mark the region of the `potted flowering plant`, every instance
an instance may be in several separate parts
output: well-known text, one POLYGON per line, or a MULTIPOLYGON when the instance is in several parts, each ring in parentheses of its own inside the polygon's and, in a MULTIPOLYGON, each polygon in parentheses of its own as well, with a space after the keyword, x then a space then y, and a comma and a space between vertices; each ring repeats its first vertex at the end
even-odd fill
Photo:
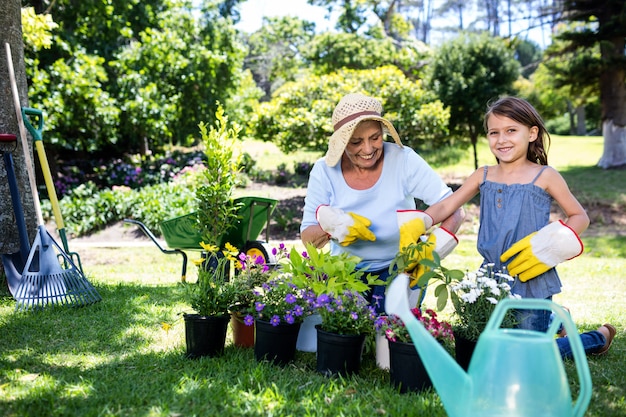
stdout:
POLYGON ((228 266, 238 251, 230 245, 226 245, 227 249, 220 252, 216 248, 202 242, 202 247, 209 253, 209 258, 200 259, 197 263, 198 269, 198 279, 196 283, 183 282, 184 294, 195 314, 184 313, 187 356, 191 358, 203 356, 217 356, 223 353, 229 317, 229 308, 233 301, 236 293, 236 289, 229 280, 229 270, 228 266))
MULTIPOLYGON (((402 392, 412 391, 419 392, 431 387, 432 383, 420 357, 404 324, 396 315, 381 316, 377 319, 376 326, 377 331, 383 334, 388 342, 390 383, 402 392)), ((428 309, 422 312, 418 307, 410 310, 435 339, 442 343, 446 349, 451 350, 454 337, 451 325, 447 322, 439 320, 435 311, 428 309)))
MULTIPOLYGON (((457 322, 454 326, 455 336, 464 338, 468 340, 476 341, 484 329, 498 302, 507 298, 521 298, 517 295, 511 293, 510 284, 514 279, 504 272, 494 270, 494 264, 488 264, 474 273, 467 273, 464 280, 451 285, 452 297, 457 322)), ((512 327, 516 324, 513 311, 508 311, 503 321, 502 327, 512 327)))
POLYGON ((310 313, 310 309, 312 293, 305 288, 300 288, 291 281, 291 275, 280 273, 253 291, 254 297, 253 305, 250 312, 246 316, 243 322, 247 325, 255 325, 256 335, 254 349, 255 357, 258 361, 267 360, 279 365, 283 365, 290 362, 294 359, 299 329, 305 317, 310 313))
MULTIPOLYGON (((365 292, 373 285, 381 285, 382 281, 356 268, 361 259, 346 253, 335 255, 317 248, 311 244, 306 244, 306 252, 300 253, 293 247, 289 256, 282 265, 284 271, 291 274, 294 282, 299 286, 309 288, 316 298, 323 297, 330 302, 353 302, 353 299, 341 300, 346 297, 351 297, 355 294, 365 292)), ((318 332, 315 326, 321 324, 322 330, 333 332, 339 330, 343 334, 354 334, 354 326, 350 327, 335 309, 331 315, 327 310, 322 319, 320 306, 313 306, 315 312, 305 322, 300 331, 299 341, 300 349, 313 352, 317 351, 317 338, 318 332), (342 324, 346 326, 342 330, 342 324)))
POLYGON ((252 253, 247 254, 243 252, 239 253, 238 260, 235 264, 235 275, 232 279, 233 285, 236 288, 233 303, 230 308, 231 318, 231 325, 233 332, 233 345, 241 347, 252 347, 254 344, 254 319, 249 327, 244 321, 246 315, 252 313, 255 300, 254 288, 260 288, 263 284, 267 283, 276 272, 276 260, 286 256, 287 248, 281 243, 278 247, 274 247, 271 252, 273 259, 271 263, 266 260, 263 255, 252 253))
MULTIPOLYGON (((454 341, 454 337, 451 324, 448 322, 439 320, 435 311, 431 309, 427 309, 422 311, 416 307, 410 310, 414 316, 418 319, 434 338, 444 344, 454 341)), ((412 340, 404 324, 400 318, 394 315, 388 316, 382 315, 377 318, 375 326, 376 330, 382 332, 389 341, 395 342, 412 343, 412 340)))

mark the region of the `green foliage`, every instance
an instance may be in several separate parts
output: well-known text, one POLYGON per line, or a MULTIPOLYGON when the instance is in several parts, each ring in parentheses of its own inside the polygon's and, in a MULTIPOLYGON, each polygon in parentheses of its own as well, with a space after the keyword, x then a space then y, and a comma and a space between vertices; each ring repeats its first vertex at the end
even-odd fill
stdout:
POLYGON ((291 251, 287 261, 282 264, 284 271, 291 274, 294 284, 302 288, 310 288, 315 295, 325 294, 338 296, 347 291, 365 292, 373 285, 382 285, 383 282, 362 270, 357 270, 356 266, 361 261, 358 257, 345 253, 333 255, 328 251, 317 249, 313 244, 307 244, 305 253, 299 253, 294 246, 291 251))
POLYGON ((370 37, 355 33, 345 33, 325 32, 316 36, 303 48, 302 53, 306 61, 312 65, 312 71, 317 75, 329 74, 344 69, 353 69, 357 70, 372 69, 388 65, 395 65, 412 79, 418 78, 420 74, 421 64, 430 54, 429 47, 415 40, 398 42, 388 37, 370 37), (366 55, 361 51, 367 51, 366 55))
POLYGON ((31 106, 42 110, 45 114, 44 139, 54 147, 69 150, 88 152, 98 151, 118 141, 117 125, 119 121, 120 110, 115 100, 105 89, 109 81, 104 65, 104 58, 89 54, 80 48, 73 51, 71 60, 59 59, 43 70, 36 67, 27 69, 27 73, 34 80, 29 90, 29 98, 31 106))
MULTIPOLYGON (((92 182, 85 183, 73 190, 59 201, 60 208, 68 233, 81 236, 96 232, 113 223, 126 218, 133 218, 139 220, 157 235, 160 235, 159 225, 164 220, 190 213, 194 203, 194 190, 182 180, 174 182, 145 187, 138 191, 133 192, 128 187, 116 187, 99 191, 92 182)), ((43 200, 42 209, 46 218, 51 218, 51 206, 49 200, 43 200)))
POLYGON ((238 208, 232 199, 234 190, 238 183, 238 166, 239 162, 235 147, 240 129, 237 125, 231 126, 220 104, 216 113, 216 123, 207 130, 207 126, 201 122, 199 126, 205 152, 207 165, 196 188, 196 205, 198 216, 198 224, 205 243, 220 247, 222 237, 236 224, 238 208))
POLYGON ((512 48, 502 39, 487 35, 463 34, 458 37, 442 45, 436 53, 433 63, 429 68, 431 72, 429 85, 433 88, 439 98, 450 110, 449 131, 460 140, 469 137, 476 153, 476 145, 479 136, 483 134, 483 118, 487 102, 502 95, 513 93, 513 82, 518 78, 520 70, 519 63, 514 58, 512 48))
POLYGON ((235 303, 238 292, 237 288, 230 280, 229 274, 230 268, 230 263, 235 260, 237 252, 225 251, 210 251, 206 252, 206 258, 198 267, 198 277, 197 282, 193 283, 186 282, 181 284, 184 288, 184 292, 190 306, 197 314, 205 316, 217 316, 229 314, 230 307, 235 303))
POLYGON ((260 105, 259 110, 251 119, 249 129, 253 137, 275 143, 283 152, 288 153, 301 149, 314 150, 322 152, 326 150, 328 137, 332 134, 331 115, 336 105, 345 94, 353 92, 361 92, 381 99, 386 117, 392 121, 406 144, 417 149, 429 149, 438 147, 447 140, 448 111, 433 95, 424 89, 420 81, 411 81, 395 67, 389 66, 370 70, 341 70, 335 73, 321 76, 310 76, 292 83, 287 83, 276 91, 271 101, 260 105))

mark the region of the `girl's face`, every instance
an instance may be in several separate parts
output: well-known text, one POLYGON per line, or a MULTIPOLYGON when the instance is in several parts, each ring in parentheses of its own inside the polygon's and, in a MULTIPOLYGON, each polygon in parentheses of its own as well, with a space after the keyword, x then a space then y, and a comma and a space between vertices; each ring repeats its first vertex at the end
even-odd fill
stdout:
POLYGON ((357 168, 366 169, 374 167, 382 156, 383 150, 383 135, 381 123, 374 120, 367 120, 359 124, 355 129, 352 136, 348 142, 344 153, 350 162, 357 168))
POLYGON ((529 143, 537 139, 538 130, 537 126, 528 127, 507 117, 492 114, 488 117, 487 124, 487 136, 490 148, 495 157, 502 162, 511 162, 521 158, 526 159, 529 143))

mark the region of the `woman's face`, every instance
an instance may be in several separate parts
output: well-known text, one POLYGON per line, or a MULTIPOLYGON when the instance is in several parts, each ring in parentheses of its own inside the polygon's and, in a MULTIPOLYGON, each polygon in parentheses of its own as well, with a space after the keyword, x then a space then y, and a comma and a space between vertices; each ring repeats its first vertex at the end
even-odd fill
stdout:
POLYGON ((356 167, 363 169, 373 168, 381 158, 383 153, 383 135, 381 122, 373 120, 367 120, 359 124, 355 129, 352 136, 348 142, 344 153, 349 161, 356 167))

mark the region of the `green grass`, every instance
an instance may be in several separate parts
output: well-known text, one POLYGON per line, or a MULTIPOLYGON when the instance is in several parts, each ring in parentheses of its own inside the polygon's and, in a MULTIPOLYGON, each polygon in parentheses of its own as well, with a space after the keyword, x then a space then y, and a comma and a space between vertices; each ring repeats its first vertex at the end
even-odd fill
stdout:
MULTIPOLYGON (((367 345, 361 374, 348 378, 328 378, 316 373, 314 353, 298 352, 294 363, 284 368, 256 362, 252 350, 232 347, 230 330, 224 357, 190 360, 185 358, 184 327, 181 314, 190 310, 183 301, 179 286, 181 258, 160 253, 154 245, 113 248, 72 247, 79 253, 87 275, 103 297, 102 302, 83 308, 55 308, 39 312, 15 313, 13 299, 5 292, 0 298, 0 415, 5 416, 336 416, 398 416, 407 415, 444 416, 445 412, 436 393, 401 394, 390 386, 388 373, 376 367, 371 343, 367 345), (171 328, 165 331, 161 323, 170 323, 171 328)), ((592 399, 586 416, 626 416, 626 346, 624 339, 626 280, 626 236, 584 236, 585 254, 559 266, 564 291, 555 297, 555 301, 570 308, 574 320, 580 330, 591 330, 606 322, 615 324, 619 332, 607 357, 588 357, 593 384, 592 399)), ((626 184, 624 171, 602 171, 593 167, 601 155, 601 138, 554 138, 550 161, 566 176, 571 187, 591 202, 596 200, 613 207, 625 207, 626 184)), ((460 245, 444 262, 447 267, 473 271, 480 263, 473 235, 463 235, 460 245)), ((295 152, 285 161, 273 147, 262 144, 258 161, 261 168, 269 169, 282 162, 314 161, 319 155, 295 152)), ((466 154, 451 166, 436 165, 437 171, 462 178, 474 170, 472 155, 466 154)), ((575 398, 578 388, 575 364, 568 360, 565 367, 575 398)), ((492 164, 488 151, 484 146, 480 148, 480 164, 492 164)), ((425 304, 434 305, 434 297, 429 292, 425 304)), ((189 277, 193 281, 195 272, 190 265, 189 277)))
MULTIPOLYGON (((103 301, 84 308, 57 308, 35 313, 15 313, 13 300, 6 296, 0 300, 0 415, 7 416, 197 416, 218 415, 226 416, 307 415, 349 416, 412 415, 445 416, 437 394, 400 394, 390 386, 388 373, 377 368, 369 344, 360 375, 344 379, 326 378, 316 373, 314 353, 298 352, 294 363, 284 368, 256 362, 252 350, 232 347, 230 329, 224 357, 195 360, 185 359, 184 326, 180 313, 190 311, 183 301, 177 283, 180 277, 179 257, 161 255, 154 246, 117 248, 78 248, 88 277, 102 295, 103 301), (173 325, 168 331, 163 329, 162 322, 173 325)), ((587 416, 620 416, 626 413, 626 350, 622 325, 626 320, 626 308, 623 303, 626 286, 622 273, 626 268, 626 259, 617 255, 601 257, 582 256, 560 266, 565 291, 554 300, 569 307, 579 328, 590 331, 606 321, 617 324, 619 332, 608 357, 588 358, 593 382, 593 396, 587 416)), ((478 264, 473 239, 463 239, 457 251, 446 260, 446 266, 473 270, 478 264)), ((573 362, 567 362, 565 367, 573 392, 577 393, 576 372, 573 362)), ((585 243, 601 247, 605 244, 592 238, 585 243)), ((425 303, 435 305, 430 293, 425 303)))

